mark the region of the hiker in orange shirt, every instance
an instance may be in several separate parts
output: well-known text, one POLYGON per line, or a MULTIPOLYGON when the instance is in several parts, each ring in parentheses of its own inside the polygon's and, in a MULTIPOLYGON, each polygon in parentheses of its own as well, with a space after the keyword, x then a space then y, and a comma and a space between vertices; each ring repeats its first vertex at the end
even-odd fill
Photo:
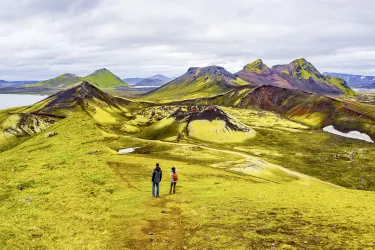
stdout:
POLYGON ((173 194, 175 194, 176 188, 176 184, 178 180, 178 178, 177 171, 175 167, 172 167, 170 175, 171 175, 171 181, 170 190, 169 194, 172 194, 172 188, 173 190, 173 194))

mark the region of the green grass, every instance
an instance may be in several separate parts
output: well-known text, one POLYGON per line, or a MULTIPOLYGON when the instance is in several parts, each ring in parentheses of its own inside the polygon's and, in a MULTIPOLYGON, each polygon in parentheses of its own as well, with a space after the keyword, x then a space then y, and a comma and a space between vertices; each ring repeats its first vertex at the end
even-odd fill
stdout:
MULTIPOLYGON (((125 136, 119 123, 134 119, 133 126, 143 130, 152 119, 160 118, 172 111, 167 108, 157 109, 148 108, 135 110, 125 119, 125 115, 113 125, 107 116, 99 113, 100 119, 78 111, 42 132, 27 138, 19 138, 18 143, 0 153, 0 249, 7 249, 232 249, 370 249, 375 248, 373 230, 375 223, 375 192, 339 188, 303 177, 298 177, 276 168, 278 165, 347 187, 374 190, 374 144, 346 139, 311 129, 298 123, 287 120, 271 112, 223 108, 227 112, 257 132, 255 137, 240 144, 219 144, 189 139, 177 144, 125 136), (164 174, 160 199, 152 198, 150 176, 156 162, 160 163, 164 174), (176 195, 169 196, 169 170, 173 165, 178 168, 179 178, 176 195), (133 154, 117 155, 117 149, 139 147, 133 154), (44 137, 45 132, 58 132, 56 136, 49 138, 44 137), (352 162, 347 157, 354 149, 357 153, 352 162), (237 152, 245 153, 250 156, 245 157, 237 152), (336 160, 334 154, 341 155, 336 160)), ((0 121, 10 116, 0 110, 0 121)))
MULTIPOLYGON (((140 228, 134 225, 133 237, 124 245, 131 248, 146 249, 164 249, 169 247, 195 249, 201 249, 202 245, 209 249, 268 249, 272 247, 291 249, 310 248, 314 249, 335 248, 347 248, 354 249, 373 246, 372 228, 375 224, 370 218, 375 218, 375 214, 372 208, 374 193, 336 188, 323 184, 296 178, 283 178, 280 184, 268 183, 239 172, 230 171, 222 166, 223 162, 238 162, 240 157, 204 150, 182 145, 176 145, 125 138, 111 141, 109 147, 114 149, 137 146, 144 148, 131 155, 115 156, 110 160, 127 179, 127 186, 135 186, 146 192, 150 189, 148 181, 140 173, 144 170, 151 171, 153 163, 159 161, 164 171, 174 164, 178 167, 180 175, 176 196, 168 196, 168 180, 162 182, 162 200, 150 200, 140 207, 149 209, 141 219, 148 221, 140 228), (166 215, 160 212, 166 210, 166 215), (147 234, 154 231, 152 236, 147 234)), ((281 180, 278 176, 276 180, 281 180)))
POLYGON ((1 248, 65 248, 69 246, 75 248, 103 248, 110 239, 111 235, 106 227, 110 220, 108 210, 111 206, 110 194, 107 190, 109 185, 114 185, 113 176, 105 163, 98 159, 107 149, 97 143, 105 138, 87 116, 77 115, 62 121, 48 131, 55 131, 60 134, 47 140, 42 132, 29 140, 1 154, 0 172, 2 177, 0 183, 1 221, 0 244, 1 248), (97 155, 88 155, 88 151, 97 151, 97 155))

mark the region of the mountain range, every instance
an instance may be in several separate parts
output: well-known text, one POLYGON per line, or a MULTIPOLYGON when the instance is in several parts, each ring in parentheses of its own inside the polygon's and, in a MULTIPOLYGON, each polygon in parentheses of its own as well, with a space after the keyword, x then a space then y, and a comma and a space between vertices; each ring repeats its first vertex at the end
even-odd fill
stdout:
POLYGON ((144 98, 155 101, 161 101, 165 102, 170 101, 212 96, 224 93, 241 86, 248 85, 254 88, 258 86, 268 85, 291 89, 297 89, 317 94, 328 95, 354 95, 355 93, 347 84, 343 79, 338 78, 321 74, 312 64, 303 59, 298 59, 286 65, 277 65, 270 68, 264 64, 262 60, 258 58, 255 62, 245 65, 242 70, 233 75, 222 67, 218 66, 198 67, 189 68, 186 73, 165 85, 155 90, 148 93, 144 98))
POLYGON ((170 78, 160 74, 158 74, 153 76, 145 78, 128 78, 122 79, 131 85, 134 85, 140 87, 150 86, 159 87, 173 80, 174 80, 174 78, 170 78))
MULTIPOLYGON (((332 73, 322 74, 309 62, 302 58, 295 60, 288 64, 280 65, 269 67, 260 59, 245 65, 242 70, 234 74, 219 66, 196 67, 192 67, 184 74, 176 79, 170 78, 160 74, 145 78, 127 78, 123 80, 107 69, 99 69, 87 76, 83 77, 68 73, 59 76, 51 79, 39 82, 35 84, 26 84, 25 87, 39 87, 55 89, 67 88, 79 82, 86 81, 97 87, 104 89, 116 89, 120 91, 127 91, 130 86, 128 82, 132 83, 136 87, 160 87, 143 96, 146 100, 167 102, 171 101, 203 97, 208 97, 225 93, 231 90, 244 85, 248 85, 254 88, 258 86, 268 85, 291 89, 297 89, 316 94, 333 96, 344 95, 350 96, 355 94, 344 79, 337 77, 342 75, 332 73)), ((374 78, 370 77, 358 77, 364 82, 369 82, 374 78)), ((353 77, 349 77, 343 76, 352 81, 353 77)), ((139 93, 145 93, 144 90, 139 93)))
POLYGON ((347 82, 350 87, 357 88, 375 88, 375 76, 368 76, 358 75, 339 73, 334 73, 326 72, 322 74, 343 79, 347 82))
POLYGON ((25 86, 30 87, 38 87, 59 88, 66 88, 71 86, 81 81, 87 81, 100 88, 106 88, 125 87, 129 87, 129 84, 121 79, 106 68, 102 68, 95 71, 89 75, 84 77, 80 77, 70 73, 66 73, 54 78, 39 82, 35 84, 29 84, 25 86))

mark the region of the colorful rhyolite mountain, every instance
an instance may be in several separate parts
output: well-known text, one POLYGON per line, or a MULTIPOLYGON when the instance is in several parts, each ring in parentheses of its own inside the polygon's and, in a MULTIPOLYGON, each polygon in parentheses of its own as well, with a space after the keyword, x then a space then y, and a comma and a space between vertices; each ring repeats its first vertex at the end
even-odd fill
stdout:
POLYGON ((30 87, 39 87, 60 88, 66 88, 71 86, 83 80, 87 81, 100 88, 106 88, 123 87, 130 86, 126 82, 122 80, 117 76, 107 69, 103 68, 98 70, 87 76, 83 77, 79 77, 73 74, 67 73, 51 79, 37 83, 38 84, 31 84, 25 86, 30 87))
POLYGON ((292 89, 297 89, 317 94, 332 95, 339 95, 343 94, 352 95, 355 93, 350 88, 345 81, 339 78, 323 75, 310 63, 303 59, 298 59, 286 65, 277 65, 270 68, 262 62, 259 58, 255 62, 245 65, 243 69, 236 74, 239 77, 251 83, 258 85, 269 85, 292 89))
POLYGON ((312 93, 324 95, 354 95, 355 93, 342 79, 329 76, 323 75, 310 63, 303 59, 298 59, 287 65, 277 65, 270 68, 259 59, 252 63, 245 65, 243 69, 235 75, 218 66, 212 66, 200 68, 191 68, 183 75, 163 86, 155 90, 148 93, 144 98, 154 101, 164 102, 212 96, 225 93, 233 89, 246 85, 252 88, 259 86, 266 85, 276 86, 289 89, 297 89, 312 93))
POLYGON ((224 93, 234 88, 244 85, 248 85, 249 83, 233 74, 227 71, 223 67, 215 66, 201 67, 190 67, 186 73, 165 85, 149 93, 145 98, 152 100, 166 102, 173 100, 179 100, 192 98, 213 96, 219 94, 224 93))

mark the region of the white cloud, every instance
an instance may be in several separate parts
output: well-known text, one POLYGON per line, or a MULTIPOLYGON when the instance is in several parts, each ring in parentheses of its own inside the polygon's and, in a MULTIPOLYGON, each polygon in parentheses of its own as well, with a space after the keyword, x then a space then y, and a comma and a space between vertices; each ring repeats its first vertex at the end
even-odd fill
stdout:
POLYGON ((219 1, 207 0, 175 1, 163 0, 153 1, 139 0, 135 1, 107 0, 97 1, 85 0, 79 1, 21 0, 19 1, 6 1, 0 10, 0 53, 2 57, 0 64, 0 79, 16 80, 31 79, 45 79, 67 72, 83 75, 89 74, 97 68, 106 67, 121 77, 144 76, 161 73, 174 77, 182 74, 191 66, 221 65, 233 72, 240 70, 243 65, 259 58, 271 66, 277 63, 287 63, 296 58, 304 57, 314 64, 320 71, 331 71, 375 75, 375 65, 373 61, 375 50, 375 31, 372 26, 375 20, 375 16, 371 13, 375 6, 375 2, 368 0, 328 0, 302 1, 292 0, 247 0, 219 1))

